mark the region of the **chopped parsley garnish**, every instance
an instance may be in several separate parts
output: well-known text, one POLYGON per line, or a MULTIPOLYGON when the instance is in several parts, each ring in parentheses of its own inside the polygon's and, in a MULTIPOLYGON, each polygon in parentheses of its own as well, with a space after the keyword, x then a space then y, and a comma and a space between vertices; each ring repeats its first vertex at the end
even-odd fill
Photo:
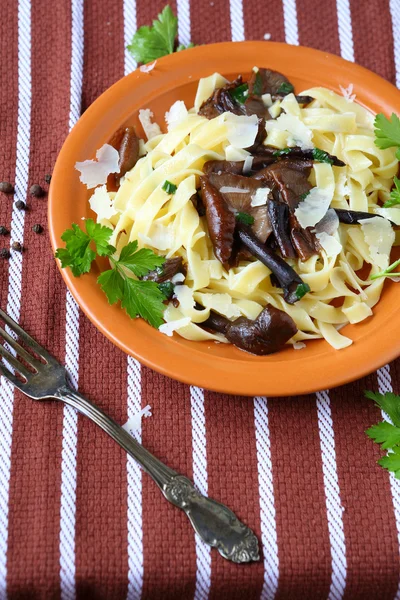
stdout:
MULTIPOLYGON (((138 63, 149 63, 165 55, 173 53, 174 49, 178 26, 178 21, 168 4, 159 15, 158 13, 158 19, 153 21, 152 26, 142 26, 136 32, 127 48, 138 63)), ((180 44, 176 51, 180 51, 193 46, 193 43, 186 46, 180 44)))
POLYGON ((174 284, 170 281, 164 281, 166 282, 159 283, 158 286, 160 290, 165 297, 167 299, 171 298, 174 292, 174 284))
POLYGON ((233 99, 240 104, 244 104, 248 96, 248 84, 244 83, 233 89, 228 91, 233 99))
POLYGON ((253 94, 257 96, 261 96, 262 95, 263 85, 262 79, 260 73, 258 72, 257 71, 253 88, 253 94))
POLYGON ((175 194, 177 187, 176 185, 167 180, 166 180, 163 185, 162 188, 166 193, 171 194, 175 194))
POLYGON ((165 309, 163 302, 166 297, 158 284, 152 281, 142 281, 131 276, 133 275, 139 278, 160 266, 165 262, 165 258, 156 254, 150 249, 138 249, 137 241, 130 242, 122 249, 118 259, 114 258, 115 248, 108 243, 113 231, 96 223, 88 218, 85 222, 86 234, 75 224, 62 235, 62 239, 66 242, 66 247, 57 249, 56 256, 61 262, 62 267, 70 267, 74 276, 79 276, 90 271, 92 261, 96 258, 96 254, 108 257, 113 267, 101 273, 97 280, 111 305, 121 300, 121 305, 132 319, 139 316, 145 319, 152 326, 158 328, 163 322, 162 314, 165 309))
POLYGON ((301 200, 305 200, 305 199, 309 194, 311 192, 306 192, 304 193, 299 196, 301 200))
POLYGON ((383 394, 366 391, 365 396, 370 399, 375 401, 376 405, 387 415, 391 422, 385 420, 369 428, 366 433, 372 440, 381 445, 382 450, 391 450, 387 455, 378 460, 378 464, 389 471, 394 472, 396 478, 400 480, 400 396, 390 392, 383 394))
POLYGON ((277 94, 286 95, 294 91, 294 87, 291 83, 287 82, 283 82, 280 86, 277 91, 277 94))
POLYGON ((329 163, 329 164, 333 164, 334 160, 332 159, 328 153, 318 148, 314 148, 313 151, 313 158, 315 161, 329 163))
POLYGON ((236 220, 241 223, 245 225, 249 225, 249 226, 253 225, 254 221, 254 217, 251 215, 247 213, 243 212, 238 212, 236 215, 236 220))
POLYGON ((394 177, 394 182, 395 188, 390 192, 390 196, 389 200, 384 203, 383 206, 385 208, 389 208, 400 204, 400 179, 395 176, 394 177))
POLYGON ((310 286, 306 283, 302 282, 304 283, 299 284, 296 289, 295 294, 298 300, 300 300, 304 295, 310 291, 310 286))
MULTIPOLYGON (((386 118, 384 114, 380 113, 376 115, 374 123, 375 128, 374 132, 376 137, 375 141, 375 145, 382 149, 386 149, 392 147, 400 147, 400 118, 393 112, 390 119, 386 118)), ((395 155, 399 160, 398 151, 395 155)))
POLYGON ((394 262, 388 267, 384 270, 377 273, 373 275, 371 275, 370 279, 372 280, 384 277, 398 277, 400 276, 400 272, 393 272, 400 264, 400 259, 394 262))
POLYGON ((289 154, 293 148, 287 147, 280 150, 277 150, 273 152, 273 156, 276 157, 280 157, 289 154))

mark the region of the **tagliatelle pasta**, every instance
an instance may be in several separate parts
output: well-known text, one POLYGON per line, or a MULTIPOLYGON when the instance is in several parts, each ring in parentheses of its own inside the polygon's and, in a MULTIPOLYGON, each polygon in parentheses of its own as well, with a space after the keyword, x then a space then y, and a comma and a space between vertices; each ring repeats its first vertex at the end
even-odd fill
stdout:
POLYGON ((303 109, 292 93, 275 103, 270 112, 278 116, 266 123, 267 136, 263 144, 282 149, 296 145, 304 149, 318 148, 337 157, 347 165, 340 168, 325 162, 314 162, 310 178, 313 188, 307 203, 300 204, 296 216, 310 227, 306 210, 314 199, 319 222, 329 208, 369 212, 381 216, 356 226, 340 223, 333 233, 319 235, 322 251, 307 260, 285 259, 311 288, 296 304, 287 304, 280 288, 273 284, 270 270, 256 259, 241 260, 237 266, 227 269, 216 259, 205 218, 199 215, 192 200, 197 191, 204 164, 211 160, 245 160, 248 141, 240 144, 240 126, 244 140, 250 129, 249 118, 224 113, 210 120, 197 114, 197 110, 213 91, 228 82, 221 75, 215 74, 200 81, 192 110, 175 110, 167 132, 153 137, 144 146, 144 154, 125 176, 117 192, 101 191, 101 195, 108 194, 107 213, 102 213, 99 190, 91 203, 100 223, 114 229, 110 242, 118 251, 130 241, 137 240, 140 247, 146 247, 169 258, 181 256, 188 268, 184 284, 175 286, 176 305, 168 304, 164 316, 166 323, 181 321, 176 333, 189 340, 226 342, 225 336, 200 328, 212 311, 231 319, 243 316, 254 320, 267 304, 283 310, 294 320, 299 332, 288 342, 292 344, 323 337, 334 349, 342 349, 353 342, 339 331, 346 323, 354 324, 372 316, 374 305, 379 301, 384 279, 370 280, 370 276, 387 267, 395 235, 388 219, 400 224, 399 208, 382 209, 381 205, 388 199, 398 164, 393 149, 380 150, 374 143, 373 115, 355 102, 324 88, 312 88, 302 93, 315 99, 303 109), (162 188, 166 180, 177 187, 173 195, 162 188), (360 269, 366 264, 370 266, 361 273, 360 269), (198 302, 204 309, 194 308, 198 302))

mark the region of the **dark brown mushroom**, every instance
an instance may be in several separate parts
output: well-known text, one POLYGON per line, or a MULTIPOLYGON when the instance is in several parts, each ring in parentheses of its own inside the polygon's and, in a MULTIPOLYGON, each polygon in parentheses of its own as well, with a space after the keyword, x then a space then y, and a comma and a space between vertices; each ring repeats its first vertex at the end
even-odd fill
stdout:
POLYGON ((291 241, 289 223, 289 210, 288 205, 282 202, 278 202, 274 200, 270 200, 268 203, 268 213, 271 226, 276 242, 281 253, 284 258, 296 258, 296 254, 291 241))
POLYGON ((232 253, 235 225, 235 216, 220 193, 210 182, 207 177, 201 176, 200 181, 202 194, 202 198, 206 211, 206 217, 210 236, 213 246, 216 258, 223 264, 227 263, 232 253))
POLYGON ((304 261, 308 259, 319 252, 320 246, 317 239, 310 229, 305 229, 300 226, 295 216, 291 213, 290 218, 290 234, 292 243, 300 259, 304 261))
POLYGON ((223 173, 242 174, 243 171, 244 161, 232 161, 216 160, 212 160, 206 162, 203 167, 203 173, 208 176, 211 173, 223 173))
POLYGON ((261 170, 253 175, 252 178, 262 180, 275 187, 283 201, 287 203, 290 209, 294 210, 297 206, 302 196, 310 191, 311 185, 308 181, 313 163, 312 161, 293 159, 286 159, 275 163, 261 170))
POLYGON ((145 275, 143 276, 143 280, 153 281, 157 283, 163 283, 172 279, 176 274, 181 273, 186 274, 186 267, 184 266, 182 257, 176 257, 174 258, 166 259, 162 266, 154 270, 150 271, 145 275))
POLYGON ((119 173, 115 175, 116 182, 118 183, 121 177, 134 167, 139 157, 139 139, 136 135, 134 128, 130 126, 128 127, 122 127, 115 132, 109 143, 119 152, 119 173))
POLYGON ((208 119, 212 119, 225 112, 231 112, 235 114, 242 115, 244 114, 244 106, 237 103, 229 92, 242 84, 242 77, 240 76, 234 81, 228 83, 224 86, 215 90, 211 96, 202 104, 198 112, 198 114, 207 118, 208 119))
MULTIPOLYGON (((349 225, 358 224, 360 220, 373 218, 376 217, 386 218, 382 215, 376 214, 359 211, 355 211, 344 209, 334 209, 338 217, 340 222, 344 223, 349 225)), ((390 221, 393 227, 397 225, 394 222, 390 221)))
POLYGON ((285 89, 291 88, 290 91, 292 91, 293 87, 289 80, 281 73, 265 68, 259 68, 258 71, 253 71, 248 83, 249 89, 249 95, 262 95, 268 93, 272 96, 281 95, 287 95, 288 91, 285 93, 285 89))
POLYGON ((230 342, 240 349, 256 355, 267 355, 281 350, 289 339, 295 335, 297 331, 296 325, 291 317, 283 311, 276 308, 268 304, 254 321, 244 317, 240 317, 232 322, 225 318, 210 311, 210 317, 201 326, 223 333, 230 342))
MULTIPOLYGON (((285 160, 294 158, 308 161, 312 160, 318 162, 318 153, 322 152, 317 148, 304 150, 298 146, 284 148, 282 151, 272 146, 262 146, 257 154, 260 156, 277 160, 283 159, 285 160)), ((345 166, 345 163, 339 159, 337 157, 326 152, 323 153, 325 160, 335 166, 345 166)))

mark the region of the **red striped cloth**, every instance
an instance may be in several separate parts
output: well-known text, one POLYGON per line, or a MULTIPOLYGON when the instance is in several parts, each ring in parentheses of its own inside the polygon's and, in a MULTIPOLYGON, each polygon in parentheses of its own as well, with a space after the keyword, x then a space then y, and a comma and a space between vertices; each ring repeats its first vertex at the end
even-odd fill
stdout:
MULTIPOLYGON (((0 196, 0 223, 11 230, 11 236, 0 239, 1 248, 19 240, 27 250, 0 264, 0 304, 62 361, 66 361, 80 390, 121 423, 141 406, 152 405, 153 417, 142 422, 141 441, 171 467, 194 478, 199 488, 229 506, 256 531, 264 546, 262 562, 241 567, 227 562, 196 539, 184 515, 165 502, 156 487, 123 452, 89 421, 55 403, 33 403, 0 380, 0 598, 81 599, 267 599, 322 598, 399 599, 400 485, 375 464, 380 450, 367 439, 363 431, 380 417, 378 410, 363 398, 363 389, 398 390, 400 378, 399 361, 354 384, 314 395, 280 399, 224 396, 179 384, 140 366, 109 343, 78 310, 64 286, 53 259, 47 235, 36 235, 31 228, 36 222, 46 226, 46 199, 31 198, 27 190, 51 171, 62 142, 80 113, 103 91, 135 66, 123 47, 137 26, 150 23, 166 0, 85 0, 18 0, 2 3, 0 81, 0 179, 16 182, 16 199, 27 201, 27 212, 16 211, 10 198, 0 196)), ((178 0, 171 5, 180 17, 180 41, 200 44, 224 40, 263 39, 306 45, 338 54, 369 68, 400 85, 400 6, 397 0, 324 0, 285 0, 267 3, 250 0, 178 0)))

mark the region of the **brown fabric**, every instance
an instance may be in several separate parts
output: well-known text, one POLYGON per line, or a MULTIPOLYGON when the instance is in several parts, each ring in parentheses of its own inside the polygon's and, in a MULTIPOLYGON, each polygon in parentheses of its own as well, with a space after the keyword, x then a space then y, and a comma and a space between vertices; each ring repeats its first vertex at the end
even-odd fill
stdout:
MULTIPOLYGON (((332 581, 332 550, 330 542, 316 398, 312 395, 302 398, 268 399, 268 411, 275 517, 279 564, 278 599, 327 599, 332 581)), ((377 600, 393 598, 398 587, 400 567, 398 539, 389 475, 376 465, 380 450, 365 437, 365 429, 380 418, 379 411, 363 398, 363 389, 378 389, 376 373, 358 382, 329 392, 335 440, 336 462, 345 539, 347 570, 344 598, 377 600)), ((7 553, 7 598, 60 599, 60 502, 63 408, 55 403, 35 403, 16 392, 14 400, 7 553)), ((129 585, 127 460, 125 454, 89 421, 78 418, 75 554, 77 599, 126 599, 129 585)), ((44 184, 44 175, 50 172, 69 128, 71 49, 71 0, 32 0, 32 111, 30 139, 29 184, 44 184)), ((253 399, 205 392, 205 405, 208 494, 228 505, 261 536, 258 458, 253 399)), ((199 575, 194 535, 183 513, 169 505, 146 475, 142 475, 143 600, 193 599, 199 575)), ((55 264, 47 235, 46 199, 33 199, 28 194, 25 224, 20 323, 61 360, 65 359, 66 290, 55 264), (39 236, 31 231, 36 222, 45 226, 45 233, 39 236)), ((154 416, 143 421, 142 437, 144 445, 178 471, 193 477, 191 389, 142 367, 142 407, 150 403, 154 416)), ((84 4, 84 55, 82 111, 124 73, 123 0, 86 0, 84 4)), ((80 314, 79 389, 121 423, 127 419, 127 359, 80 314)), ((18 112, 18 3, 3 0, 0 24, 0 180, 15 181, 18 112)), ((393 34, 388 0, 350 1, 355 60, 395 83, 393 34)), ((228 563, 212 550, 210 599, 260 598, 266 576, 263 562, 239 567, 228 563)), ((336 1, 327 0, 321 5, 310 0, 296 0, 300 44, 340 54, 336 1)), ((232 39, 230 0, 192 0, 190 4, 191 40, 199 44, 232 39)), ((285 41, 283 2, 243 1, 244 32, 247 39, 261 39, 269 33, 273 41, 285 41)), ((137 26, 150 23, 166 0, 137 0, 137 26)), ((0 306, 6 308, 9 290, 9 262, 0 259, 0 306)), ((0 224, 10 228, 13 199, 0 193, 0 224)), ((391 364, 392 386, 399 392, 400 361, 391 364)), ((0 237, 0 248, 8 246, 9 238, 0 237)), ((6 439, 5 428, 0 420, 0 435, 6 439)), ((5 403, 5 392, 0 386, 0 402, 5 403)))

